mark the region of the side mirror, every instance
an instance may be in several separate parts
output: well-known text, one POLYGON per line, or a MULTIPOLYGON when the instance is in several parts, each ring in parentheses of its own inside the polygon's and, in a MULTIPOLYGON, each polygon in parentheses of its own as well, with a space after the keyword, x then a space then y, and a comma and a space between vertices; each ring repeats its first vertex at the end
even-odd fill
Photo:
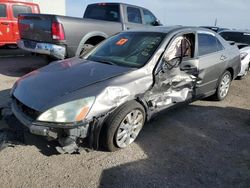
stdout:
POLYGON ((161 20, 156 19, 158 20, 156 20, 151 24, 154 26, 161 26, 162 25, 160 21, 161 20))

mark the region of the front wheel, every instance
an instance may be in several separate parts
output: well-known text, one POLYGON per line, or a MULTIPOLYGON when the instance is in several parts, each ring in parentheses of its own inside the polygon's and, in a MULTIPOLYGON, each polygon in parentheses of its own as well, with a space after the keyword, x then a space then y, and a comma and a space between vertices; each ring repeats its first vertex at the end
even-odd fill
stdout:
POLYGON ((135 101, 131 101, 118 108, 114 113, 110 114, 110 115, 107 120, 104 127, 102 144, 107 150, 111 151, 115 151, 122 148, 125 148, 135 141, 135 140, 139 134, 145 123, 145 121, 146 117, 144 108, 142 105, 135 101))
POLYGON ((220 79, 215 96, 216 100, 220 101, 224 100, 227 96, 229 92, 230 84, 231 86, 232 77, 230 72, 229 71, 225 71, 220 79))

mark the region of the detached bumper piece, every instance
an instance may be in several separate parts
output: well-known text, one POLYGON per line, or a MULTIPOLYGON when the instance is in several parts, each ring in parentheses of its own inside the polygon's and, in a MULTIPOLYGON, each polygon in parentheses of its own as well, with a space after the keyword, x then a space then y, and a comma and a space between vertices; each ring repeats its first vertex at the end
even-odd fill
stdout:
POLYGON ((48 43, 40 43, 33 41, 23 40, 19 40, 17 43, 18 47, 27 51, 28 51, 41 54, 49 55, 58 59, 65 59, 66 53, 66 49, 64 46, 56 45, 48 43))
POLYGON ((31 109, 20 102, 16 99, 13 99, 11 106, 12 111, 15 116, 25 127, 29 129, 30 133, 34 134, 35 135, 42 136, 53 140, 58 140, 61 146, 62 147, 56 147, 57 151, 62 154, 67 154, 65 153, 71 154, 77 152, 79 152, 79 148, 78 144, 80 139, 83 139, 87 137, 89 132, 89 125, 88 123, 84 123, 76 127, 68 128, 63 128, 50 126, 49 123, 42 125, 40 122, 36 122, 33 118, 35 113, 35 116, 37 112, 32 109, 31 109))

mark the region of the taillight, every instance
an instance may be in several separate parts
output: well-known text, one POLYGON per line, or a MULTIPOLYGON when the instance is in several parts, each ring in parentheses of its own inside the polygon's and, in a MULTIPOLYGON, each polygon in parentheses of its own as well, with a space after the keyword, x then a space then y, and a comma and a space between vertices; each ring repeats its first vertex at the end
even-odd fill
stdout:
POLYGON ((53 22, 55 23, 52 23, 52 38, 56 40, 65 40, 65 34, 64 29, 62 24, 57 22, 53 22))

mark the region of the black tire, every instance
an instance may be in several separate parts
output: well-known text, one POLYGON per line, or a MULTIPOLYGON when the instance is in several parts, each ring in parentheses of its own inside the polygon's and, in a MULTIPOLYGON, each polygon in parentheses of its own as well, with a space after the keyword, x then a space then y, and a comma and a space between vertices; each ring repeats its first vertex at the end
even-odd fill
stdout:
POLYGON ((115 137, 117 133, 119 127, 121 123, 127 115, 128 114, 134 110, 139 110, 143 115, 143 126, 145 123, 146 115, 144 107, 142 105, 135 101, 131 101, 123 105, 117 109, 111 114, 109 116, 106 121, 102 131, 101 134, 101 145, 104 149, 112 152, 117 150, 122 149, 117 145, 115 137))
POLYGON ((214 96, 215 100, 220 101, 224 100, 227 96, 229 92, 232 79, 232 76, 230 72, 229 71, 225 71, 222 75, 219 81, 219 82, 216 92, 214 96), (230 79, 229 84, 228 90, 227 91, 225 95, 223 95, 221 94, 221 90, 223 82, 223 80, 226 76, 227 77, 230 79))

